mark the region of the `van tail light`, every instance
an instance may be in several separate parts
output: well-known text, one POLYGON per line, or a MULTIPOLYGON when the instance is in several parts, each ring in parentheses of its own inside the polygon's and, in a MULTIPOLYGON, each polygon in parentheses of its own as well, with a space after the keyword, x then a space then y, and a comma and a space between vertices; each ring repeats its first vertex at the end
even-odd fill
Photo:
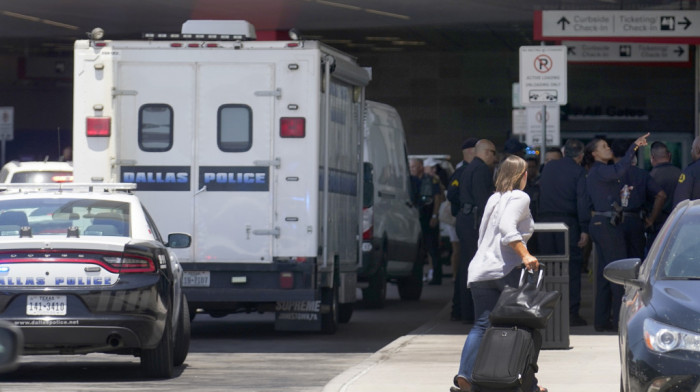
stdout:
POLYGON ((305 138, 305 118, 301 117, 284 117, 280 119, 280 136, 284 138, 305 138))
POLYGON ((111 117, 87 117, 86 126, 86 135, 89 137, 109 137, 111 128, 111 117))
POLYGON ((371 240, 373 237, 373 206, 368 208, 363 208, 362 220, 363 228, 363 240, 371 240))

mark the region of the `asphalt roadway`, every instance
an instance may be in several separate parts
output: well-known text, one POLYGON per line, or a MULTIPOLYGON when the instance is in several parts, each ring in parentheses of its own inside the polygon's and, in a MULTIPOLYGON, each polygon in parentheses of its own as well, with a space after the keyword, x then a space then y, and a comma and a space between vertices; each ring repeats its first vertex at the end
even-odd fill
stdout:
MULTIPOLYGON (((327 392, 377 392, 381 391, 424 392, 447 392, 458 369, 460 357, 468 326, 449 320, 450 308, 449 303, 436 317, 407 335, 400 337, 357 365, 343 372, 328 383, 322 391, 327 392)), ((590 325, 570 328, 570 349, 545 349, 540 352, 538 380, 541 386, 547 387, 549 391, 578 392, 600 391, 607 392, 620 391, 620 366, 617 333, 595 333, 592 322, 593 283, 588 275, 583 280, 581 314, 590 325)))

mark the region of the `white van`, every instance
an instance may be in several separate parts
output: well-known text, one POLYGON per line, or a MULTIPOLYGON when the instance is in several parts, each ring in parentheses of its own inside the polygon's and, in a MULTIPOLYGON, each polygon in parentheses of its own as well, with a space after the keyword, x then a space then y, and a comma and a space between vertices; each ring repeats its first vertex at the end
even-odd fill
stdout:
POLYGON ((245 21, 201 21, 186 21, 181 34, 152 34, 141 40, 80 40, 75 42, 74 111, 75 176, 77 181, 135 182, 141 199, 164 231, 193 233, 193 246, 178 253, 184 272, 183 287, 191 306, 216 317, 238 312, 275 312, 276 329, 335 332, 337 322, 349 322, 356 297, 356 278, 361 249, 362 149, 364 89, 371 79, 370 71, 358 65, 354 58, 317 41, 256 41, 254 27, 245 21))
POLYGON ((400 297, 406 300, 418 300, 422 292, 422 274, 425 255, 422 245, 421 230, 418 211, 411 201, 411 190, 405 137, 400 116, 394 108, 385 104, 367 101, 366 108, 364 153, 365 167, 365 182, 364 189, 362 266, 358 272, 358 280, 363 286, 363 302, 370 307, 382 307, 385 299, 387 280, 397 283, 400 297))

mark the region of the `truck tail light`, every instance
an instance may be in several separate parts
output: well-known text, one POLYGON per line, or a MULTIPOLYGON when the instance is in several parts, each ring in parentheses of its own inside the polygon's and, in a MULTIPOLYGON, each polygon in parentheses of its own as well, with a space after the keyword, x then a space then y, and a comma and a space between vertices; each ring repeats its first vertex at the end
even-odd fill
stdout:
POLYGON ((368 208, 363 208, 362 220, 363 228, 363 240, 371 240, 373 237, 373 206, 368 208))
POLYGON ((280 119, 280 136, 284 138, 305 138, 305 118, 301 117, 284 117, 280 119))
POLYGON ((281 272, 280 275, 279 280, 280 288, 283 289, 290 289, 294 288, 294 276, 292 272, 281 272))
POLYGON ((111 128, 111 117, 87 117, 86 126, 86 135, 89 137, 109 137, 111 128))

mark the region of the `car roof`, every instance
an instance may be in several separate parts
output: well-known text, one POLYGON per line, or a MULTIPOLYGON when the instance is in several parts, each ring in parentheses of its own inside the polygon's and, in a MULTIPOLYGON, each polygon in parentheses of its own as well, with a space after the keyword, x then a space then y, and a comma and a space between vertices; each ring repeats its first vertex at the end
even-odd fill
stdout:
POLYGON ((136 184, 128 183, 48 183, 44 184, 22 183, 15 183, 13 184, 0 184, 0 200, 22 199, 33 198, 77 198, 84 199, 105 200, 105 199, 130 203, 139 201, 137 196, 129 192, 136 189, 136 184))
POLYGON ((73 171, 72 163, 60 161, 27 161, 23 162, 17 161, 12 161, 5 164, 3 168, 4 168, 13 172, 26 171, 73 171))

